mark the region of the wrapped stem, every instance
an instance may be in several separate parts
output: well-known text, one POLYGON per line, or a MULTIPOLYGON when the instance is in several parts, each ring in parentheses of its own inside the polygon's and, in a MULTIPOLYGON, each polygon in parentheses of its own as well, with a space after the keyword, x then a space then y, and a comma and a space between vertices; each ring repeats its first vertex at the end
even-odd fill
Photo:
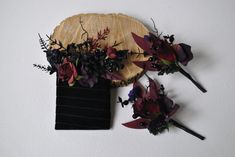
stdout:
POLYGON ((191 80, 194 85, 204 93, 208 92, 207 91, 205 88, 193 79, 190 74, 189 74, 183 69, 179 66, 179 72, 189 79, 190 80, 191 80))
POLYGON ((188 128, 185 126, 172 119, 170 119, 169 122, 176 127, 177 127, 194 136, 202 140, 205 140, 205 137, 188 128))

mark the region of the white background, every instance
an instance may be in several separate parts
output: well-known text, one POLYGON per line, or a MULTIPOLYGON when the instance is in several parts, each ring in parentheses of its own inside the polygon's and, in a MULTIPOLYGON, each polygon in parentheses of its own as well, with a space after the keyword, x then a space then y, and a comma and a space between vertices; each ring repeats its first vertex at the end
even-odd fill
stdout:
MULTIPOLYGON (((175 1, 165 0, 141 0, 137 1, 131 0, 79 0, 75 1, 67 0, 0 0, 0 7, 0 114, 0 157, 7 157, 118 157, 122 156, 127 157, 232 157, 235 153, 235 124, 234 120, 235 106, 235 75, 234 71, 235 59, 234 43, 235 39, 235 4, 233 0, 179 0, 175 1), (105 131, 54 131, 55 109, 55 77, 33 68, 32 63, 38 63, 47 64, 45 56, 40 49, 37 33, 50 34, 55 26, 65 18, 75 14, 88 12, 101 13, 124 13, 135 17, 151 27, 150 17, 154 18, 159 30, 167 34, 175 34, 176 42, 184 42, 192 45, 195 58, 186 69, 208 89, 208 93, 204 94, 194 87, 192 83, 179 74, 170 75, 159 78, 156 74, 149 74, 164 84, 170 97, 177 103, 182 105, 175 118, 208 138, 204 142, 176 128, 171 128, 169 132, 156 136, 149 134, 147 130, 134 130, 123 127, 121 123, 131 120, 132 110, 130 106, 122 109, 120 105, 115 103, 115 94, 125 97, 131 86, 112 91, 113 97, 114 122, 111 130, 105 131)), ((147 79, 143 77, 142 81, 147 79)))

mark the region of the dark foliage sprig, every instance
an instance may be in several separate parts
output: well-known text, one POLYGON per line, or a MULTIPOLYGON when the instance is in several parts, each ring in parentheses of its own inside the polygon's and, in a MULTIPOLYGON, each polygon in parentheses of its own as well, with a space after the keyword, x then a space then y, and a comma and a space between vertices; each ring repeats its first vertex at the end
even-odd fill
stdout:
POLYGON ((43 71, 48 72, 51 74, 54 72, 52 72, 53 70, 51 66, 47 66, 38 64, 33 64, 33 66, 43 71))
POLYGON ((67 45, 67 47, 64 46, 61 41, 54 39, 47 35, 50 46, 44 41, 39 33, 39 40, 42 48, 46 54, 48 62, 51 64, 47 70, 47 67, 38 65, 34 66, 45 71, 50 71, 50 73, 57 72, 58 79, 61 81, 67 81, 70 86, 74 85, 76 81, 77 82, 82 85, 92 87, 100 78, 112 80, 121 80, 124 78, 119 73, 120 70, 124 68, 123 61, 127 59, 129 52, 128 50, 117 50, 115 47, 122 43, 114 42, 113 46, 108 46, 102 47, 99 41, 106 40, 109 33, 111 29, 107 28, 98 32, 96 37, 89 37, 88 32, 84 28, 81 21, 81 27, 84 32, 82 35, 87 35, 87 39, 80 43, 72 43, 67 45))
POLYGON ((50 36, 46 35, 50 42, 51 47, 52 46, 56 45, 60 47, 58 48, 59 50, 63 49, 67 49, 63 46, 62 42, 55 39, 52 39, 50 36))
POLYGON ((39 41, 42 51, 43 49, 45 53, 48 49, 48 46, 46 42, 41 36, 38 32, 39 40, 39 41))

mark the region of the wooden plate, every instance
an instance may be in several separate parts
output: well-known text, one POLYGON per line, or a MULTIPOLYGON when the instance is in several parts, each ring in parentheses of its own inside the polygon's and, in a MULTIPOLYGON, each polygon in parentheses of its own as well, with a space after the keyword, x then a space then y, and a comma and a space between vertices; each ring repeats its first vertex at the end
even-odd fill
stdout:
MULTIPOLYGON (((85 29, 89 34, 89 37, 96 36, 98 31, 105 29, 107 26, 110 30, 110 33, 105 41, 100 44, 103 45, 113 45, 115 41, 123 43, 116 47, 118 49, 127 49, 134 52, 138 52, 142 53, 142 51, 135 43, 131 35, 131 31, 141 36, 148 34, 148 29, 140 22, 132 17, 122 14, 80 14, 65 19, 55 28, 53 33, 51 37, 62 42, 64 46, 66 46, 71 43, 79 43, 85 40, 87 36, 84 36, 81 38, 83 31, 80 24, 80 20, 81 20, 85 29)), ((143 70, 135 65, 130 61, 135 60, 147 60, 142 55, 136 56, 138 55, 131 55, 125 63, 125 68, 119 72, 126 78, 122 81, 113 80, 112 83, 115 86, 123 86, 133 82, 137 78, 142 74, 143 70)))

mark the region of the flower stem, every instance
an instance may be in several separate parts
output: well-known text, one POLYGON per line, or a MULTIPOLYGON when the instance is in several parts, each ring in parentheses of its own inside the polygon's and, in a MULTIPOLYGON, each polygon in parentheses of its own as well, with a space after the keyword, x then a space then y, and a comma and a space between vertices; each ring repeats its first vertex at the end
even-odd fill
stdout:
POLYGON ((208 91, 203 87, 201 86, 203 85, 201 85, 192 78, 190 74, 189 74, 179 66, 179 72, 189 79, 190 80, 191 80, 194 85, 204 93, 208 91))
POLYGON ((176 127, 177 127, 194 136, 202 140, 205 140, 205 137, 188 128, 185 126, 172 119, 170 119, 169 122, 176 127))

